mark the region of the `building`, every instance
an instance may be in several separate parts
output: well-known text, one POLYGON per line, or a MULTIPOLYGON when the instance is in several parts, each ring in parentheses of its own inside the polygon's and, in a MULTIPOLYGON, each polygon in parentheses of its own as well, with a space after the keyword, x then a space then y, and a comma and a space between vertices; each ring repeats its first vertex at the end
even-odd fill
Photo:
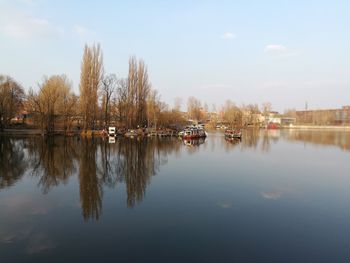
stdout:
POLYGON ((350 123, 350 106, 343 106, 342 108, 338 109, 328 109, 310 110, 296 111, 296 115, 297 123, 301 124, 324 125, 349 125, 350 123))

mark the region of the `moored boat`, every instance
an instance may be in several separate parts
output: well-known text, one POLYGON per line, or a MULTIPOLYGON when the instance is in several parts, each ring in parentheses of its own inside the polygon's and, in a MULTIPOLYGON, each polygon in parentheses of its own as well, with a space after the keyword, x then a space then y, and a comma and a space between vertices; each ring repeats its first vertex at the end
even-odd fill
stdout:
POLYGON ((242 133, 240 129, 234 129, 236 130, 228 129, 226 130, 225 131, 225 137, 230 138, 239 138, 239 140, 242 136, 242 133))
POLYGON ((194 127, 187 128, 178 134, 184 139, 189 139, 204 138, 208 135, 207 134, 203 128, 194 126, 194 127))
MULTIPOLYGON (((109 127, 108 129, 108 133, 109 137, 112 137, 116 136, 116 128, 114 127, 109 127)), ((103 131, 105 131, 104 129, 103 131)))

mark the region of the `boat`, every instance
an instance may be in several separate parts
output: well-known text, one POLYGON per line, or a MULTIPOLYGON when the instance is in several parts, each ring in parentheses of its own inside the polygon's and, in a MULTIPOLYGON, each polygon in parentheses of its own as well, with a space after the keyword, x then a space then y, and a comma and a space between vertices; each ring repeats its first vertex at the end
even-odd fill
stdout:
POLYGON ((192 127, 186 128, 186 129, 179 133, 179 137, 180 136, 184 139, 192 139, 201 138, 205 138, 207 135, 206 131, 201 127, 194 126, 192 127))
POLYGON ((137 136, 137 132, 135 130, 131 129, 132 130, 128 130, 124 135, 126 137, 133 138, 137 136))
POLYGON ((225 137, 228 138, 236 138, 240 139, 242 137, 242 133, 240 129, 234 129, 236 130, 231 129, 227 129, 226 131, 225 129, 225 137))
POLYGON ((109 127, 108 129, 108 133, 109 137, 113 137, 116 136, 116 128, 114 127, 109 127))

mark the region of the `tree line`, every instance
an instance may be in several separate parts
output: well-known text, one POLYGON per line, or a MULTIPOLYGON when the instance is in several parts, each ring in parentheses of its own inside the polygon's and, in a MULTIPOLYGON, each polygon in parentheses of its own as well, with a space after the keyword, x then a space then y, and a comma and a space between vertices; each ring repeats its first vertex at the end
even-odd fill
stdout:
MULTIPOLYGON (((267 119, 272 108, 271 103, 263 103, 261 107, 256 104, 251 104, 238 106, 230 100, 218 109, 214 104, 210 110, 207 104, 194 97, 189 97, 187 103, 187 112, 181 112, 182 99, 176 98, 172 108, 161 100, 160 94, 152 87, 146 63, 134 56, 129 57, 127 76, 119 77, 113 73, 105 72, 103 62, 103 54, 100 44, 86 45, 84 48, 81 63, 79 90, 79 96, 73 92, 72 82, 65 74, 59 75, 45 76, 36 89, 30 88, 27 94, 19 83, 9 76, 0 75, 0 132, 10 125, 12 119, 18 115, 20 111, 26 112, 34 126, 39 128, 48 134, 53 133, 57 130, 63 130, 65 133, 76 129, 86 132, 93 130, 102 129, 112 125, 122 129, 126 129, 150 127, 156 128, 161 127, 180 127, 192 120, 196 122, 209 122, 214 123, 223 122, 232 126, 259 126, 262 117, 267 119)), ((334 116, 330 114, 312 112, 298 117, 295 110, 287 110, 283 116, 296 117, 298 123, 310 122, 310 118, 319 125, 329 124, 334 116)), ((23 119, 23 124, 27 121, 23 119)))
POLYGON ((162 102, 159 94, 151 85, 149 78, 147 66, 144 61, 133 56, 129 57, 129 68, 127 77, 118 77, 114 73, 105 73, 103 63, 103 54, 99 43, 91 45, 85 45, 82 57, 79 90, 79 96, 73 92, 72 83, 66 75, 59 75, 45 76, 36 90, 30 88, 27 95, 21 85, 9 76, 0 75, 0 130, 7 128, 12 120, 23 108, 32 119, 35 125, 48 133, 53 133, 59 126, 66 132, 71 130, 74 126, 83 131, 101 129, 113 125, 125 129, 141 127, 167 127, 185 122, 178 108, 170 108, 166 103, 162 102))

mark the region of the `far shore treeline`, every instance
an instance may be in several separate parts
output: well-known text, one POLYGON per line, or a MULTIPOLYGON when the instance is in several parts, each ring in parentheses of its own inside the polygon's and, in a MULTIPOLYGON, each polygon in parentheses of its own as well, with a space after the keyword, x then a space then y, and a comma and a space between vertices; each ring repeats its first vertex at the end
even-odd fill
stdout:
MULTIPOLYGON (((90 46, 85 45, 81 65, 80 82, 79 86, 80 95, 75 94, 72 90, 72 83, 66 75, 59 75, 45 76, 36 91, 30 88, 27 94, 21 85, 11 76, 0 75, 0 131, 9 128, 37 128, 48 134, 53 133, 58 130, 67 133, 74 131, 85 133, 106 128, 111 125, 124 130, 138 128, 170 128, 177 129, 187 124, 191 121, 200 122, 209 122, 214 126, 218 123, 225 123, 231 126, 261 126, 262 122, 271 116, 272 112, 276 118, 276 113, 271 111, 271 103, 265 103, 260 107, 256 104, 243 105, 239 107, 229 99, 222 107, 211 106, 211 108, 194 97, 189 97, 187 103, 187 112, 181 112, 182 98, 175 98, 174 107, 170 108, 166 103, 162 102, 159 93, 151 86, 146 63, 134 56, 129 57, 128 73, 127 77, 119 77, 115 74, 104 71, 102 50, 99 44, 94 44, 90 46)), ((279 116, 283 116, 303 124, 324 125, 331 125, 337 122, 336 113, 327 111, 297 112, 292 109, 279 116)))

